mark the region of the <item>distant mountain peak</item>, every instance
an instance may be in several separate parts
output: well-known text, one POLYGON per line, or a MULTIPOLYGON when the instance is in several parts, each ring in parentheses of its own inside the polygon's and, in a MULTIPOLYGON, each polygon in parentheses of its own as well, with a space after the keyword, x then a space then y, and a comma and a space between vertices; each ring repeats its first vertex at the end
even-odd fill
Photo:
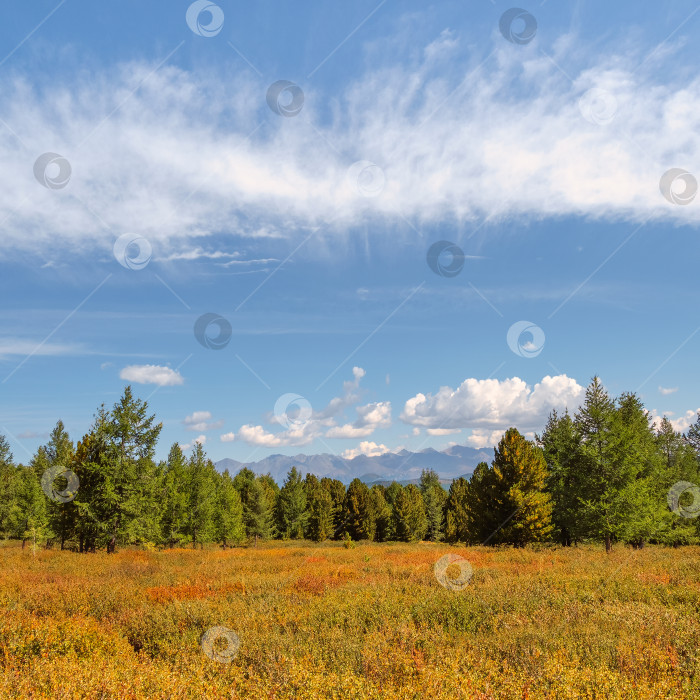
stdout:
POLYGON ((245 467, 258 474, 270 474, 281 485, 292 466, 296 466, 303 474, 311 473, 320 478, 325 477, 336 478, 347 484, 356 477, 367 483, 396 481, 416 484, 423 469, 433 469, 445 483, 449 483, 454 478, 471 474, 479 462, 492 460, 491 448, 481 450, 467 446, 453 445, 443 451, 428 447, 415 453, 403 448, 399 453, 388 452, 377 456, 358 455, 352 459, 346 459, 338 455, 324 453, 312 455, 300 454, 289 456, 276 454, 255 462, 243 463, 227 458, 216 462, 217 469, 234 473, 245 467))

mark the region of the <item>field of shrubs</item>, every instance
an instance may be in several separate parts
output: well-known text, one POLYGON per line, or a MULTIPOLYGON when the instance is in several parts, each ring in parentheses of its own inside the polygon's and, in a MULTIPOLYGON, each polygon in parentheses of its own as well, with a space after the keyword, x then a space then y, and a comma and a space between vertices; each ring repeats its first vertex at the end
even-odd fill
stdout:
POLYGON ((607 555, 602 547, 468 548, 431 543, 317 543, 264 542, 255 547, 225 549, 122 550, 115 553, 82 554, 0 542, 0 698, 472 698, 482 700, 524 698, 696 698, 700 696, 700 548, 616 547, 607 555), (448 554, 456 559, 439 581, 434 565, 448 554), (231 637, 216 638, 224 629, 231 637))

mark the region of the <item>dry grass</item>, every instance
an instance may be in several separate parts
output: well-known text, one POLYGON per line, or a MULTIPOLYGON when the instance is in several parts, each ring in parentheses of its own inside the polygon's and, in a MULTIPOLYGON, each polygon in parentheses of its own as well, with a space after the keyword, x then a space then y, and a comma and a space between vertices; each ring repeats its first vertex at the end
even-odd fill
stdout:
POLYGON ((22 550, 13 543, 0 546, 0 698, 474 698, 479 700, 526 698, 700 698, 700 548, 628 550, 620 547, 607 557, 600 548, 521 550, 449 547, 445 545, 362 544, 347 550, 339 543, 272 543, 257 548, 220 551, 124 551, 114 555, 22 550), (451 550, 468 558, 475 573, 469 586, 459 593, 439 586, 432 572, 435 561, 451 550), (229 665, 210 660, 199 646, 203 632, 215 624, 234 629, 242 642, 238 655, 229 665))

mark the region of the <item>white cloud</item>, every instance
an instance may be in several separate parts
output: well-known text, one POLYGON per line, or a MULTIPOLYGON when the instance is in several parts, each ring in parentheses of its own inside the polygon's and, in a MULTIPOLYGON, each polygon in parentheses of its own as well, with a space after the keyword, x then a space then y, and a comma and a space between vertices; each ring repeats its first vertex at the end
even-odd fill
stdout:
POLYGON ((696 421, 700 408, 693 410, 688 410, 682 415, 675 419, 671 418, 675 413, 667 411, 659 413, 655 408, 648 412, 651 420, 653 420, 657 430, 660 427, 661 421, 664 416, 669 419, 674 429, 678 432, 685 433, 692 424, 696 421))
POLYGON ((532 388, 523 380, 517 377, 502 380, 492 379, 479 380, 474 378, 467 379, 456 389, 442 386, 435 395, 420 393, 406 402, 401 418, 405 423, 428 428, 479 428, 504 429, 512 425, 521 429, 540 428, 552 409, 562 410, 568 408, 573 411, 583 397, 584 388, 566 375, 546 376, 532 388))
POLYGON ((466 444, 470 446, 478 449, 486 447, 495 446, 500 440, 506 430, 493 430, 475 429, 466 440, 466 444))
POLYGON ((672 206, 658 193, 662 171, 700 161, 700 79, 658 64, 669 57, 661 52, 639 70, 639 56, 607 51, 572 55, 573 37, 562 37, 553 50, 552 60, 537 50, 536 42, 518 51, 502 40, 490 56, 474 53, 465 60, 453 60, 456 51, 466 51, 464 39, 444 34, 424 48, 422 64, 377 62, 340 92, 331 119, 320 119, 313 106, 331 98, 307 83, 304 116, 290 128, 285 119, 251 134, 265 109, 265 83, 247 75, 228 76, 226 95, 221 92, 221 74, 205 76, 166 65, 154 73, 155 63, 124 63, 95 77, 76 75, 43 88, 32 84, 31 76, 4 75, 0 83, 6 109, 2 117, 28 148, 22 148, 6 129, 0 139, 0 210, 14 212, 3 226, 3 252, 31 249, 50 259, 68 242, 87 255, 98 245, 111 257, 111 247, 90 209, 114 231, 140 233, 154 243, 154 255, 167 259, 185 241, 228 230, 239 236, 307 235, 301 231, 334 219, 325 229, 332 236, 374 217, 388 222, 406 218, 428 222, 469 222, 488 214, 495 218, 583 216, 619 220, 700 221, 700 206, 672 206), (46 151, 50 147, 70 160, 73 175, 65 191, 51 192, 19 173, 31 172, 34 157, 46 151), (358 195, 346 176, 352 161, 369 158, 383 170, 387 182, 380 196, 369 199, 358 195), (609 124, 587 122, 578 106, 582 95, 594 87, 614 97, 615 109, 609 124), (554 64, 566 64, 572 83, 554 64))
POLYGON ((261 426, 243 425, 238 432, 238 439, 243 441, 251 445, 263 447, 298 446, 309 444, 314 440, 316 436, 313 432, 302 429, 289 430, 274 434, 267 431, 261 426))
POLYGON ((184 451, 188 450, 196 444, 204 445, 207 441, 207 437, 204 435, 200 435, 189 443, 184 444, 180 444, 180 448, 184 451))
POLYGON ((5 337, 0 340, 0 358, 8 356, 28 356, 30 355, 51 356, 74 355, 85 354, 85 351, 76 345, 44 342, 26 339, 5 337))
POLYGON ((665 395, 669 395, 678 391, 678 387, 672 388, 665 388, 659 385, 658 389, 661 394, 665 396, 665 395))
POLYGON ((143 384, 155 384, 159 386, 170 386, 181 385, 184 383, 184 379, 179 372, 168 367, 155 365, 133 365, 123 368, 120 372, 120 378, 127 381, 143 384))
POLYGON ((433 436, 442 436, 454 434, 461 432, 461 429, 457 428, 428 428, 426 431, 428 435, 433 436))
POLYGON ((345 450, 341 455, 346 459, 353 459, 358 456, 361 455, 372 457, 381 455, 391 451, 386 445, 368 441, 364 441, 356 448, 345 450))
POLYGON ((354 423, 333 427, 326 432, 326 437, 331 438, 349 438, 368 437, 377 429, 391 426, 391 402, 378 402, 359 407, 356 409, 358 417, 354 423))
POLYGON ((187 431, 206 432, 210 430, 217 429, 223 426, 224 422, 223 420, 213 422, 209 422, 213 415, 208 411, 197 411, 186 417, 183 422, 185 424, 187 431))
POLYGON ((219 437, 222 442, 233 442, 235 439, 235 433, 233 432, 230 432, 223 434, 219 437))

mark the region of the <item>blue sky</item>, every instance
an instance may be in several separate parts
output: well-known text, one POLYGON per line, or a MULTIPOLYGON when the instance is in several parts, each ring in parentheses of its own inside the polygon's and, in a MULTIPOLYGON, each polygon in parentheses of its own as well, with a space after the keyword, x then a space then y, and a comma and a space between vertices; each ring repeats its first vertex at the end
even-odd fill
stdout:
MULTIPOLYGON (((36 2, 30 6, 0 9, 0 291, 0 425, 18 459, 26 461, 60 417, 76 440, 88 429, 97 405, 114 403, 128 382, 164 422, 159 457, 173 444, 202 440, 211 458, 260 459, 272 453, 329 452, 348 455, 461 444, 488 446, 511 424, 530 434, 540 430, 550 408, 576 407, 591 376, 599 373, 611 393, 637 390, 656 417, 666 412, 683 431, 700 406, 696 360, 700 343, 697 278, 699 201, 692 198, 700 169, 700 83, 693 40, 700 26, 700 7, 693 3, 537 3, 523 7, 536 20, 536 34, 517 43, 524 25, 515 20, 509 42, 498 22, 511 5, 503 2, 221 2, 190 28, 187 2, 36 2), (205 314, 219 314, 231 326, 224 348, 206 348, 194 335, 195 322, 205 314), (445 240, 465 255, 459 274, 437 275, 425 257, 432 245, 445 240), (286 118, 268 105, 269 87, 282 79, 296 86, 299 113, 286 118)), ((278 106, 284 113, 291 93, 282 92, 278 106)))

